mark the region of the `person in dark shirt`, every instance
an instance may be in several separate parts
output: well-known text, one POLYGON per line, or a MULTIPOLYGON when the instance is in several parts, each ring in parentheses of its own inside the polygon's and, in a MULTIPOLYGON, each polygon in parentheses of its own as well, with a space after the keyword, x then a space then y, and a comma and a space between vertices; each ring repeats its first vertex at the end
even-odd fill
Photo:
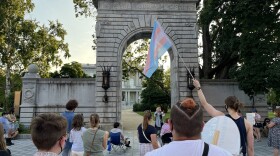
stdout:
POLYGON ((151 125, 150 124, 152 119, 152 115, 151 111, 147 110, 145 112, 144 110, 143 122, 139 125, 137 129, 138 131, 138 136, 140 144, 140 156, 144 156, 147 152, 151 151, 154 149, 160 148, 157 142, 157 131, 155 127, 151 125))

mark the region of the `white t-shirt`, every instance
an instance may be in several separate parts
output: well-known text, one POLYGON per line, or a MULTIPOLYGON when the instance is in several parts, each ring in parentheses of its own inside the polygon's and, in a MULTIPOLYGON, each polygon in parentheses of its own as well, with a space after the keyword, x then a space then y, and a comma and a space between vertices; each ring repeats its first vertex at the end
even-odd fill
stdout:
POLYGON ((118 128, 115 128, 111 129, 112 134, 113 133, 117 133, 120 132, 122 135, 122 130, 118 128))
POLYGON ((85 133, 86 129, 87 128, 82 127, 80 131, 77 131, 73 129, 70 132, 70 136, 69 141, 73 143, 72 146, 71 150, 75 151, 80 152, 84 151, 82 137, 81 137, 84 131, 85 133))
MULTIPOLYGON (((173 141, 170 143, 160 148, 147 153, 146 154, 145 156, 170 156, 174 155, 179 156, 202 156, 204 147, 204 142, 201 140, 187 140, 183 141, 173 141)), ((229 152, 217 146, 210 144, 209 145, 209 149, 208 156, 233 156, 229 152)))

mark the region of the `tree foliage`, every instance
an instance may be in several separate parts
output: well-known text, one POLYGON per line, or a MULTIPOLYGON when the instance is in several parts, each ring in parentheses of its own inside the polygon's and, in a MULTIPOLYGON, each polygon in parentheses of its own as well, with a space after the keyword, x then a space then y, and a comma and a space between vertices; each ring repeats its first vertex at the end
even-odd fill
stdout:
MULTIPOLYGON (((160 82, 164 83, 164 74, 163 69, 159 69, 152 75, 151 79, 146 79, 143 83, 144 90, 141 93, 141 100, 142 98, 141 104, 143 105, 143 109, 149 110, 153 110, 159 105, 163 105, 167 106, 170 105, 170 100, 171 102, 170 96, 170 92, 168 95, 158 84, 154 83, 153 79, 154 80, 156 80, 160 82)), ((165 88, 165 90, 170 90, 167 88, 165 88)))
POLYGON ((268 103, 269 104, 273 106, 274 105, 280 105, 280 92, 278 92, 272 89, 271 88, 267 95, 267 99, 268 103))
POLYGON ((203 52, 202 56, 203 60, 203 65, 201 71, 200 76, 204 78, 235 78, 239 81, 241 89, 242 89, 249 95, 260 93, 267 92, 269 88, 280 88, 279 80, 280 76, 279 67, 280 67, 279 52, 280 23, 279 12, 280 2, 273 0, 260 1, 258 0, 244 0, 238 1, 226 0, 205 0, 202 10, 199 17, 199 21, 202 32, 203 44, 203 52))
POLYGON ((148 39, 143 39, 145 40, 140 40, 136 41, 129 45, 123 55, 122 64, 122 66, 123 80, 127 80, 129 77, 129 75, 133 75, 137 72, 144 76, 144 75, 142 72, 145 65, 145 60, 147 56, 149 46, 149 42, 148 39))
POLYGON ((74 62, 64 64, 61 68, 59 72, 58 71, 54 71, 56 72, 50 74, 51 77, 54 78, 59 78, 63 77, 68 78, 87 78, 91 76, 89 76, 83 71, 82 66, 80 63, 73 61, 74 62))
POLYGON ((98 7, 98 0, 73 0, 75 12, 76 17, 82 16, 89 17, 87 16, 92 16, 96 15, 96 11, 95 11, 96 9, 94 8, 98 7))
POLYGON ((61 55, 64 55, 65 58, 70 56, 67 43, 64 43, 64 37, 66 34, 66 32, 58 21, 54 22, 50 21, 49 26, 40 26, 39 23, 34 20, 27 20, 23 18, 25 14, 32 11, 34 7, 34 5, 31 0, 20 0, 14 1, 6 0, 2 0, 0 4, 0 44, 1 66, 5 69, 6 75, 6 97, 10 94, 11 85, 10 87, 10 77, 12 72, 21 73, 25 69, 26 69, 29 64, 33 63, 37 64, 40 68, 40 73, 42 77, 46 77, 49 70, 52 65, 58 66, 62 64, 61 55))
MULTIPOLYGON (((1 69, 0 70, 0 107, 4 108, 4 110, 9 110, 12 106, 13 108, 14 100, 14 94, 10 94, 7 98, 5 95, 5 91, 4 89, 6 85, 5 78, 6 80, 5 71, 1 69)), ((21 82, 22 75, 18 74, 19 73, 13 73, 15 74, 11 74, 11 92, 14 93, 16 91, 20 91, 22 87, 22 80, 21 82)))

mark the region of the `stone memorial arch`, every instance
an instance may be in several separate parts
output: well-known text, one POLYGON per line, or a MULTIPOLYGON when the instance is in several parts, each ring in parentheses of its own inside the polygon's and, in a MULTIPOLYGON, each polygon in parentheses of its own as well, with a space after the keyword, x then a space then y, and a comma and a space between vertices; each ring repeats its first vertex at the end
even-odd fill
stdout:
MULTIPOLYGON (((129 44, 138 39, 151 37, 154 21, 155 19, 159 21, 166 33, 172 41, 173 45, 169 51, 171 66, 171 99, 172 103, 181 99, 190 94, 187 84, 186 72, 185 64, 190 67, 198 67, 197 26, 197 14, 196 6, 197 0, 98 0, 95 4, 98 13, 96 26, 97 48, 96 60, 97 65, 95 98, 96 96, 96 107, 95 112, 101 114, 101 121, 104 125, 121 120, 122 74, 122 60, 123 54, 129 44), (103 79, 101 66, 111 66, 110 75, 110 88, 107 89, 108 102, 104 102, 104 97, 105 91, 102 87, 102 83, 103 79), (186 63, 184 64, 182 60, 186 63)), ((196 69, 196 76, 198 76, 198 70, 196 69)))

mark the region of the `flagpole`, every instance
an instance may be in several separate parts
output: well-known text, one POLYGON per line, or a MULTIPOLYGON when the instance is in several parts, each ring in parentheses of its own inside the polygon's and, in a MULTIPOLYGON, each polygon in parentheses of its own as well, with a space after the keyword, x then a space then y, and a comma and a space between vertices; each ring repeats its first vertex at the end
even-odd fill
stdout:
POLYGON ((182 61, 190 75, 191 75, 192 79, 195 79, 189 69, 186 65, 184 61, 180 55, 178 51, 177 53, 178 55, 182 61))

